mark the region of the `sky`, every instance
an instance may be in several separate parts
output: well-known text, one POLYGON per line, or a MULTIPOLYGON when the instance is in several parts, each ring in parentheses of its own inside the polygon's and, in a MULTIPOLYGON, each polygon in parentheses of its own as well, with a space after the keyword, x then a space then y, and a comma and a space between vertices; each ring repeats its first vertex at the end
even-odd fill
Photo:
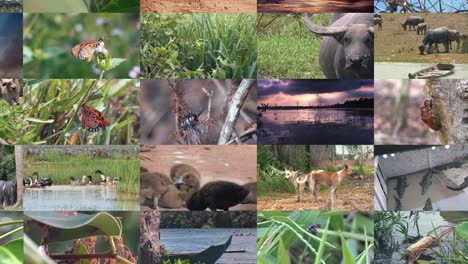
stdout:
MULTIPOLYGON (((447 3, 451 6, 458 8, 460 8, 463 2, 467 0, 443 0, 443 3, 447 3)), ((386 5, 384 4, 382 0, 378 1, 376 1, 374 0, 374 5, 382 9, 385 9, 386 5)), ((445 6, 442 7, 450 9, 448 10, 444 10, 444 12, 451 12, 455 11, 449 8, 451 7, 445 6)), ((429 11, 432 12, 437 11, 433 8, 430 8, 429 11)), ((418 1, 413 0, 410 0, 409 3, 413 3, 418 1)), ((375 12, 380 12, 380 11, 376 9, 375 12)), ((439 6, 437 4, 437 10, 438 10, 439 6)), ((434 2, 433 0, 432 2, 434 2)))
POLYGON ((362 98, 373 98, 374 89, 373 86, 373 80, 279 80, 258 80, 257 84, 258 94, 258 105, 267 103, 271 105, 286 106, 296 106, 298 102, 301 106, 313 105, 328 105, 338 103, 342 103, 348 100, 352 100, 362 98))

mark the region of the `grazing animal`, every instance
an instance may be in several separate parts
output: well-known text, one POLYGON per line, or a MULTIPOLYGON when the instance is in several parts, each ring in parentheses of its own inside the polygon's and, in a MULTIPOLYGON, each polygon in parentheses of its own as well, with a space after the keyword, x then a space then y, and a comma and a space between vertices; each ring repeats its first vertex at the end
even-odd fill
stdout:
POLYGON ((19 100, 21 87, 19 83, 18 79, 0 79, 1 85, 1 89, 0 98, 6 100, 11 106, 15 106, 19 105, 19 100))
POLYGON ((0 180, 0 207, 6 206, 10 206, 16 204, 17 200, 17 185, 16 178, 10 181, 6 181, 0 180))
POLYGON ((409 27, 409 31, 411 31, 411 27, 413 27, 413 30, 416 30, 416 26, 421 23, 423 23, 425 22, 424 18, 423 18, 419 16, 409 16, 404 23, 401 23, 401 24, 405 32, 408 25, 409 27))
POLYGON ((179 195, 179 191, 168 176, 157 172, 144 172, 140 174, 140 184, 141 188, 140 192, 141 204, 145 204, 145 199, 150 201, 150 207, 154 209, 158 206, 165 208, 179 208, 183 206, 184 201, 179 195))
POLYGON ((303 192, 307 183, 309 179, 309 175, 300 173, 298 171, 294 171, 291 167, 291 169, 285 169, 285 179, 289 180, 294 186, 296 193, 297 197, 297 201, 300 202, 303 196, 303 192))
POLYGON ((378 25, 378 29, 381 30, 382 30, 382 27, 383 21, 381 17, 375 17, 374 15, 374 26, 377 25, 378 25))
POLYGON ((417 34, 418 35, 420 35, 421 32, 421 35, 425 35, 427 31, 427 24, 425 23, 420 23, 416 26, 417 34))
POLYGON ((374 18, 381 18, 382 20, 382 18, 381 14, 377 13, 375 13, 374 16, 374 18))
POLYGON ((213 211, 220 209, 228 211, 230 207, 234 206, 242 202, 246 198, 249 193, 247 189, 235 183, 226 181, 214 181, 206 184, 197 192, 192 195, 186 204, 188 209, 192 211, 202 211, 208 208, 213 211))
POLYGON ((241 202, 244 204, 256 204, 257 202, 256 189, 257 191, 257 183, 255 182, 251 182, 243 185, 241 186, 243 187, 249 191, 249 193, 246 198, 241 202))
POLYGON ((184 201, 187 201, 195 192, 199 191, 200 187, 201 181, 200 173, 193 167, 187 164, 179 164, 172 167, 170 172, 170 176, 172 181, 180 192, 180 195, 184 201))
POLYGON ((449 46, 450 44, 450 49, 452 49, 452 45, 451 42, 456 41, 457 43, 457 51, 460 47, 461 36, 460 33, 456 30, 450 30, 450 29, 448 30, 450 34, 450 39, 449 46))
POLYGON ((321 183, 328 185, 331 189, 331 201, 332 207, 335 203, 336 197, 336 190, 341 182, 345 180, 346 177, 352 174, 352 170, 345 164, 343 169, 339 171, 335 172, 330 172, 322 170, 314 170, 309 173, 310 182, 309 183, 309 187, 311 191, 315 201, 317 201, 317 193, 319 189, 321 183))
POLYGON ((445 27, 438 27, 440 28, 432 29, 428 30, 425 35, 419 47, 420 54, 423 55, 424 53, 425 48, 426 50, 428 54, 431 52, 432 46, 434 43, 436 48, 437 52, 439 52, 438 46, 438 42, 444 44, 446 54, 449 50, 450 37, 450 33, 449 30, 445 27), (428 45, 427 50, 426 48, 427 44, 428 45))
POLYGON ((330 26, 327 27, 314 24, 310 19, 310 15, 306 13, 304 18, 309 31, 324 37, 320 47, 319 62, 323 72, 328 79, 373 79, 374 34, 373 19, 372 14, 347 13, 349 14, 334 14, 331 19, 330 26))

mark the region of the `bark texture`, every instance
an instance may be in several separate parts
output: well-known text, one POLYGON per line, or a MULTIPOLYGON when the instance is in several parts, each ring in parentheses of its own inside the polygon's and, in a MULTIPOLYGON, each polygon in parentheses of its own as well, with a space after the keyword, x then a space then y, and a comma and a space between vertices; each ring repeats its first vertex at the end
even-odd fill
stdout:
POLYGON ((157 211, 151 211, 147 212, 141 212, 140 215, 141 235, 140 238, 140 263, 162 263, 164 255, 164 249, 160 241, 160 213, 157 211))

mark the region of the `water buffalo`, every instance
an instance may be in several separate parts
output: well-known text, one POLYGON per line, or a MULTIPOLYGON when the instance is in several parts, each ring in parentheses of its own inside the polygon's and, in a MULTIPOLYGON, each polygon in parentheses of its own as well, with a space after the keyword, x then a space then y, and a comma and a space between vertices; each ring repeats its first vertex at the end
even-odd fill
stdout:
POLYGON ((421 32, 421 35, 425 35, 427 31, 427 27, 426 23, 420 23, 416 26, 417 34, 418 35, 420 35, 421 32))
POLYGON ((424 18, 417 16, 409 16, 404 23, 401 24, 404 30, 406 31, 407 26, 409 26, 409 31, 411 31, 411 27, 413 27, 413 30, 416 30, 416 26, 420 23, 424 23, 424 18))
POLYGON ((373 19, 372 14, 348 13, 350 14, 334 14, 330 21, 330 26, 320 26, 313 23, 310 19, 310 15, 305 13, 305 21, 309 30, 314 33, 324 37, 321 43, 319 58, 320 65, 323 72, 328 79, 373 79, 373 58, 374 54, 373 49, 374 36, 373 19))
POLYGON ((17 188, 16 179, 15 179, 11 181, 6 181, 0 180, 0 207, 14 205, 17 201, 17 188))
POLYGON ((461 36, 459 32, 456 30, 450 30, 449 28, 450 38, 450 49, 452 49, 452 47, 451 42, 456 41, 457 43, 457 50, 459 49, 460 45, 461 36))
POLYGON ((382 25, 383 23, 382 18, 376 17, 374 15, 374 26, 376 25, 380 26, 377 28, 380 30, 382 29, 382 25))
POLYGON ((445 47, 445 52, 449 52, 450 34, 449 30, 445 27, 438 27, 440 28, 432 29, 428 30, 423 39, 421 44, 419 46, 420 54, 422 55, 424 54, 425 46, 429 45, 427 49, 427 53, 429 54, 431 52, 432 44, 435 44, 437 52, 439 52, 438 45, 438 43, 443 43, 445 47))

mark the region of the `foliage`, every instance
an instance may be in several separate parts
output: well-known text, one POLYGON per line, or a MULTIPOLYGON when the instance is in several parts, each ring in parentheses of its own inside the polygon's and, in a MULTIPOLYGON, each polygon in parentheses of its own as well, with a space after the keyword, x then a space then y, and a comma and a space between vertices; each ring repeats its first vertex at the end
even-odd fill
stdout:
POLYGON ((239 212, 241 211, 223 212, 219 211, 208 214, 204 212, 191 211, 175 212, 168 211, 161 214, 160 228, 201 228, 204 226, 208 225, 214 228, 255 228, 256 224, 256 212, 239 212))
MULTIPOLYGON (((116 188, 119 192, 139 194, 139 166, 138 149, 135 147, 117 146, 108 152, 113 155, 106 154, 94 155, 82 152, 76 148, 72 149, 68 148, 71 152, 67 153, 60 151, 46 150, 39 154, 31 153, 31 150, 25 150, 29 154, 24 157, 25 168, 24 173, 25 177, 31 176, 34 172, 38 172, 40 178, 52 178, 54 184, 68 184, 70 175, 80 180, 83 175, 90 175, 95 176, 94 171, 98 169, 104 172, 106 176, 114 177, 118 177, 120 181, 116 188), (129 153, 124 153, 127 149, 129 153)), ((96 153, 103 153, 98 147, 94 149, 96 153)))
POLYGON ((17 4, 19 5, 10 5, 0 4, 0 13, 21 13, 22 11, 22 7, 20 3, 17 4))
POLYGON ((24 14, 24 26, 23 32, 24 39, 23 54, 24 76, 28 78, 93 78, 100 76, 108 79, 115 78, 127 78, 131 75, 131 71, 134 66, 139 65, 139 49, 138 45, 139 37, 139 21, 137 15, 129 14, 24 14), (87 41, 96 40, 103 35, 106 48, 109 54, 101 61, 93 58, 90 64, 73 56, 70 51, 75 45, 87 41), (118 66, 111 69, 118 62, 122 62, 122 58, 126 60, 118 66), (104 63, 107 67, 97 67, 104 63), (104 74, 102 69, 109 71, 104 74))
POLYGON ((15 178, 16 174, 15 154, 15 150, 14 146, 6 146, 0 145, 0 180, 10 180, 15 178))
MULTIPOLYGON (((107 249, 106 253, 98 253, 95 258, 101 258, 112 259, 120 263, 136 263, 136 258, 133 253, 123 242, 123 230, 128 227, 123 226, 120 215, 111 214, 106 212, 89 213, 71 212, 26 212, 25 216, 28 222, 25 228, 27 236, 31 238, 35 243, 48 246, 48 255, 52 258, 60 256, 64 259, 75 260, 79 258, 86 262, 79 263, 88 263, 93 257, 87 257, 81 256, 87 254, 92 255, 98 250, 107 249), (72 245, 71 251, 67 246, 72 245)), ((135 225, 125 218, 126 224, 132 227, 134 233, 139 225, 135 225)), ((138 218, 133 217, 129 217, 133 221, 138 218)), ((37 246, 33 251, 38 251, 37 246)))
POLYGON ((74 12, 85 13, 89 12, 94 13, 139 13, 140 7, 139 0, 63 0, 59 1, 53 0, 24 0, 24 8, 26 13, 70 13, 74 12))
POLYGON ((0 100, 0 144, 14 144, 21 143, 21 129, 23 125, 24 117, 21 105, 19 106, 11 106, 4 100, 0 100))
POLYGON ((257 228, 257 239, 258 263, 265 263, 346 263, 370 263, 369 256, 373 247, 373 224, 372 215, 356 213, 352 213, 353 215, 346 217, 344 212, 324 212, 312 211, 290 212, 265 211, 258 213, 257 228), (309 224, 319 224, 316 235, 308 230, 309 224))
POLYGON ((0 246, 0 263, 20 264, 23 263, 23 226, 22 213, 18 212, 4 212, 2 216, 12 219, 4 222, 0 222, 0 227, 8 226, 8 232, 4 233, 0 233, 0 239, 3 243, 0 246), (20 232, 21 234, 17 233, 20 232))
POLYGON ((115 144, 137 144, 139 140, 139 129, 135 128, 139 125, 138 80, 109 80, 103 81, 74 79, 76 80, 27 80, 24 90, 26 100, 24 104, 25 121, 21 129, 23 137, 21 142, 31 144, 98 144, 102 145, 115 144), (83 103, 102 112, 103 116, 109 120, 110 126, 96 132, 90 132, 81 126, 81 118, 78 114, 83 103))
POLYGON ((166 78, 189 79, 203 79, 207 78, 222 79, 238 79, 245 78, 252 79, 256 77, 256 38, 255 15, 245 14, 143 14, 141 18, 141 35, 141 63, 144 78, 162 79, 166 78))
MULTIPOLYGON (((283 79, 321 79, 325 78, 319 65, 318 55, 321 41, 321 37, 309 32, 303 20, 303 14, 289 14, 285 15, 273 14, 260 14, 258 20, 258 77, 260 79, 280 78, 283 79)), ((322 14, 312 17, 315 23, 323 25, 328 25, 330 14, 322 14)))

